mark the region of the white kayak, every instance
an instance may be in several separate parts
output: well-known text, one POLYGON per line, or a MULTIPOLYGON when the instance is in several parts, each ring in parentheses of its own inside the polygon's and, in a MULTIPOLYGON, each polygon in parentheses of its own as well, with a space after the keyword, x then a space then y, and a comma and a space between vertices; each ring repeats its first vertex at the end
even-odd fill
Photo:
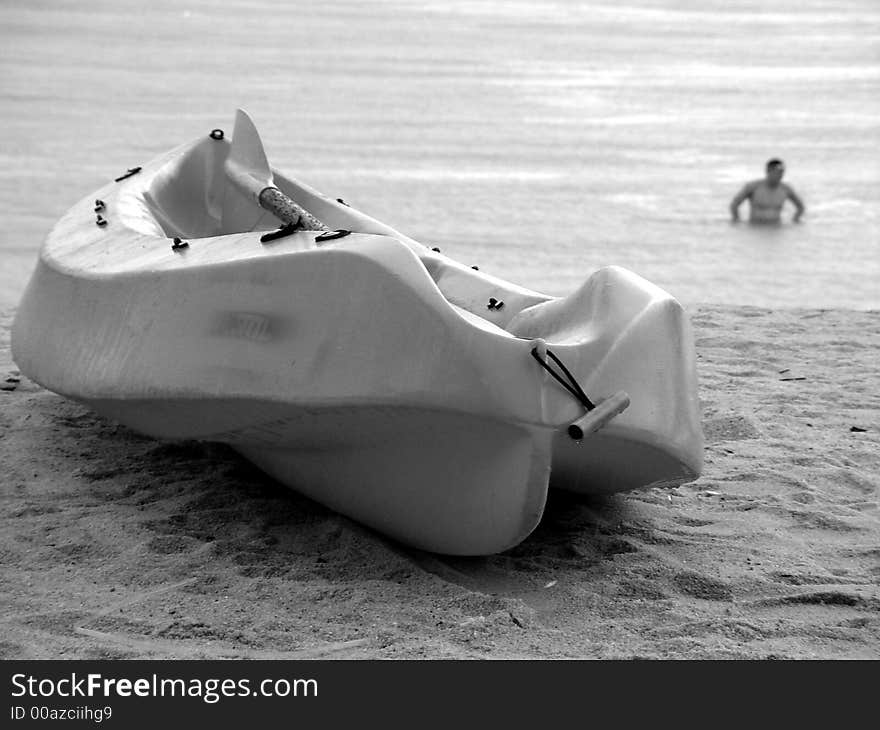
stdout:
POLYGON ((231 144, 218 129, 126 173, 73 206, 49 233, 15 319, 12 336, 13 358, 27 377, 139 432, 159 438, 223 441, 287 486, 411 546, 440 553, 470 555, 498 553, 523 541, 541 519, 549 484, 582 493, 607 493, 690 482, 701 473, 703 447, 693 341, 687 316, 672 295, 619 266, 599 269, 568 297, 551 298, 465 266, 267 166, 258 134, 240 110, 231 144))

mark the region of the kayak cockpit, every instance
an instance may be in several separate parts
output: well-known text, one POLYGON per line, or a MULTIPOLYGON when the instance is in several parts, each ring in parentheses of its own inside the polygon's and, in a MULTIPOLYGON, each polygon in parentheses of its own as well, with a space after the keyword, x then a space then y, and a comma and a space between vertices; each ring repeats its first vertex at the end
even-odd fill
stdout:
MULTIPOLYGON (((177 149, 156 167, 146 169, 120 189, 116 209, 126 227, 143 235, 165 239, 179 238, 189 241, 227 236, 233 234, 278 230, 283 222, 229 182, 224 167, 231 148, 226 140, 208 137, 177 149)), ((484 322, 503 328, 522 309, 549 300, 547 296, 479 272, 417 242, 352 207, 324 195, 301 182, 274 170, 274 183, 283 192, 333 231, 341 229, 355 233, 390 236, 407 245, 419 258, 429 276, 450 304, 471 323, 484 322)), ((274 249, 279 253, 317 247, 313 235, 288 237, 286 247, 274 249)))
MULTIPOLYGON (((143 186, 129 190, 141 199, 141 206, 128 204, 124 207, 130 214, 126 223, 138 232, 170 238, 200 239, 238 233, 278 229, 283 222, 229 182, 224 167, 231 146, 226 140, 209 137, 183 148, 145 180, 143 186)), ((338 201, 329 198, 303 184, 274 171, 275 184, 281 191, 319 219, 331 230, 343 229, 355 232, 405 237, 389 227, 338 201)))

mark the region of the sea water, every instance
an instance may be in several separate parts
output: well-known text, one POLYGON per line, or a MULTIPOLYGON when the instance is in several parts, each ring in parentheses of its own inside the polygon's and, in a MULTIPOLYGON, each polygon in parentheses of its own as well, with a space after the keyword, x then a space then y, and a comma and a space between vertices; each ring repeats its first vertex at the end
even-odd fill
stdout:
POLYGON ((12 306, 20 296, 46 230, 73 202, 120 172, 215 127, 231 128, 235 107, 244 105, 255 119, 273 165, 469 265, 540 291, 563 296, 603 265, 623 265, 667 290, 687 305, 714 303, 771 307, 880 309, 880 5, 874 0, 779 0, 773 3, 639 0, 630 3, 520 0, 467 0, 268 3, 257 0, 141 3, 103 0, 93 3, 4 3, 0 33, 0 95, 5 121, 0 207, 7 222, 0 234, 0 306, 12 306), (793 225, 788 204, 780 226, 731 225, 727 204, 746 181, 762 177, 764 162, 774 156, 786 160, 786 178, 808 207, 802 223, 793 225))

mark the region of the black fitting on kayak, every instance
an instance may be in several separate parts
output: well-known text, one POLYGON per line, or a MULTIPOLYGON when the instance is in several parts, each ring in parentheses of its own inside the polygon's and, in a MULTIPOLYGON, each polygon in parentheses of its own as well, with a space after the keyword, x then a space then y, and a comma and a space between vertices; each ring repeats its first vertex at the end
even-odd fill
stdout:
POLYGON ((96 216, 96 220, 95 223, 100 227, 106 226, 108 221, 105 219, 100 214, 96 216))
POLYGON ((99 199, 96 199, 95 203, 95 207, 94 209, 96 213, 97 213, 103 210, 106 206, 103 200, 99 199))
POLYGON ((479 267, 475 265, 473 265, 470 267, 474 270, 479 270, 479 267))
POLYGON ((142 168, 138 165, 137 167, 129 168, 126 173, 114 179, 114 182, 119 182, 140 172, 142 168))
POLYGON ((337 229, 339 230, 329 231, 316 236, 315 241, 318 242, 323 242, 342 238, 351 234, 351 231, 343 229, 337 229))
POLYGON ((296 222, 286 224, 277 230, 263 235, 259 240, 263 243, 267 243, 294 234, 301 226, 301 217, 299 217, 296 222))
POLYGON ((218 141, 224 139, 224 130, 217 128, 211 131, 209 136, 213 139, 218 141))
POLYGON ((554 378, 580 402, 585 407, 588 412, 593 410, 597 407, 587 396, 577 381, 571 373, 556 355, 548 349, 546 352, 547 356, 560 368, 565 378, 550 367, 548 363, 541 358, 537 346, 531 350, 532 357, 554 378))
POLYGON ((178 237, 174 237, 173 242, 171 247, 174 251, 186 248, 190 245, 187 241, 184 241, 178 237))
POLYGON ((432 247, 431 250, 438 253, 441 253, 441 249, 437 247, 432 247))
POLYGON ((493 297, 490 297, 489 302, 487 308, 491 310, 500 310, 504 306, 504 302, 493 297))
POLYGON ((342 198, 338 198, 335 200, 339 203, 348 207, 350 207, 342 198))

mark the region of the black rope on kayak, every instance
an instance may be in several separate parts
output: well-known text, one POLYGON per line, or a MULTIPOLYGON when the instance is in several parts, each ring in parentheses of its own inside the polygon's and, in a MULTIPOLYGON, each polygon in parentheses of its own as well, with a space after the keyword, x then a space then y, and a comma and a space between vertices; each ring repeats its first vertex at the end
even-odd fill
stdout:
POLYGON ((302 220, 300 215, 296 222, 283 225, 279 229, 263 235, 260 239, 261 243, 266 243, 285 237, 294 233, 302 226, 302 220))
POLYGON ((592 411, 596 406, 588 397, 572 374, 557 356, 551 351, 547 349, 547 355, 560 369, 567 379, 567 382, 561 375, 551 368, 547 362, 542 359, 536 347, 531 350, 531 355, 544 369, 576 398, 588 411, 592 411))

